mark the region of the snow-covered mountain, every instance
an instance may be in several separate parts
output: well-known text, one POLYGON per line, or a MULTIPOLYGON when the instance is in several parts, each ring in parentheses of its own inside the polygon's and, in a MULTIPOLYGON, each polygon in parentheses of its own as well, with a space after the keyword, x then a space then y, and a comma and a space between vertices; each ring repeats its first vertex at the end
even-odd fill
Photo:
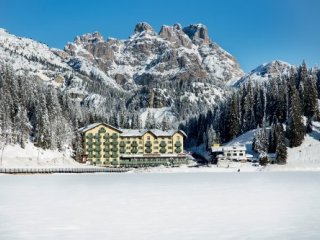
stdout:
POLYGON ((0 29, 0 61, 7 64, 11 65, 15 71, 19 74, 25 74, 26 71, 28 74, 36 76, 40 79, 46 81, 51 81, 55 80, 59 83, 63 83, 64 79, 62 75, 67 74, 72 72, 72 68, 58 56, 46 45, 42 43, 26 38, 17 37, 9 33, 4 29, 0 29))
POLYGON ((179 23, 172 26, 163 25, 158 33, 147 23, 142 22, 136 25, 131 36, 124 40, 109 38, 105 40, 101 34, 97 32, 76 37, 72 43, 68 43, 63 50, 50 48, 44 44, 28 38, 18 37, 9 33, 5 29, 0 29, 0 62, 10 64, 17 74, 30 75, 36 79, 61 88, 66 92, 86 105, 95 109, 109 109, 109 112, 116 109, 138 112, 144 116, 150 109, 160 116, 169 116, 172 121, 185 119, 204 111, 224 99, 228 86, 238 86, 250 80, 260 82, 273 78, 285 76, 292 70, 293 66, 281 61, 274 61, 270 63, 261 65, 248 74, 244 74, 235 58, 210 39, 207 27, 202 24, 193 24, 183 28, 179 23), (117 95, 119 99, 111 101, 109 97, 117 95))
POLYGON ((80 61, 89 62, 103 71, 120 85, 126 89, 136 85, 154 85, 168 81, 186 81, 190 79, 205 79, 213 81, 227 81, 237 79, 244 75, 236 59, 209 39, 207 28, 201 24, 191 25, 184 28, 178 24, 171 26, 162 26, 160 32, 156 33, 150 25, 146 23, 139 23, 135 26, 134 33, 126 40, 120 40, 109 38, 106 42, 98 32, 76 37, 74 42, 66 45, 65 51, 80 61))
POLYGON ((276 60, 269 63, 266 63, 259 66, 247 74, 236 81, 229 81, 228 84, 234 86, 238 86, 249 81, 258 82, 263 83, 261 82, 267 81, 272 78, 281 78, 287 76, 291 73, 289 72, 295 70, 294 66, 286 62, 278 60, 276 60))
POLYGON ((17 74, 30 75, 48 84, 62 87, 64 91, 81 100, 87 105, 92 104, 97 110, 105 104, 107 92, 111 90, 122 95, 122 105, 130 109, 140 110, 151 108, 159 109, 164 108, 169 109, 177 118, 184 119, 205 109, 224 98, 224 87, 227 81, 235 81, 244 75, 244 74, 235 58, 212 41, 209 37, 207 27, 201 24, 194 24, 183 28, 179 23, 172 26, 162 26, 158 34, 148 23, 138 23, 135 27, 132 35, 127 40, 120 40, 112 38, 105 39, 97 32, 76 37, 74 42, 67 44, 63 50, 50 48, 46 45, 31 39, 14 36, 3 29, 0 30, 0 61, 11 65, 17 74), (101 84, 105 86, 102 94, 100 89, 101 84))

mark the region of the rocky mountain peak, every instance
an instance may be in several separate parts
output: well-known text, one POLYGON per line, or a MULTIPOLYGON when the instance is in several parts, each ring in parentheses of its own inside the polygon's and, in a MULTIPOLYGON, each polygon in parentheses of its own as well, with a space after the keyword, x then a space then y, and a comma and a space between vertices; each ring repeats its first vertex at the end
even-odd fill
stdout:
POLYGON ((75 38, 74 43, 79 44, 83 43, 92 44, 100 42, 103 42, 104 40, 102 36, 99 32, 95 32, 93 33, 89 33, 79 36, 78 36, 75 38))
POLYGON ((207 108, 223 98, 223 87, 228 80, 238 79, 244 75, 235 58, 209 39, 208 32, 205 26, 197 24, 184 28, 179 23, 172 26, 163 26, 158 35, 149 24, 141 22, 135 26, 135 34, 124 40, 109 38, 105 41, 99 32, 86 34, 76 37, 74 42, 66 44, 64 50, 52 49, 45 45, 29 39, 21 38, 6 34, 4 30, 0 30, 0 55, 6 62, 12 62, 13 67, 20 70, 33 69, 30 73, 49 82, 63 84, 65 91, 70 92, 90 105, 104 109, 107 100, 101 100, 110 93, 124 94, 129 98, 118 104, 129 106, 131 109, 150 108, 166 108, 168 112, 172 111, 179 116, 181 106, 189 111, 184 110, 185 118, 202 108, 207 108), (93 105, 92 100, 100 102, 93 105))
POLYGON ((173 26, 174 28, 178 30, 182 30, 182 25, 179 23, 175 23, 173 26))
POLYGON ((244 84, 249 81, 260 82, 264 82, 269 80, 272 78, 280 78, 290 74, 290 72, 293 71, 294 66, 286 62, 278 60, 274 60, 274 61, 267 63, 265 63, 259 66, 235 82, 230 82, 229 85, 239 86, 242 84, 244 84))
POLYGON ((192 47, 192 43, 190 39, 182 30, 182 26, 179 24, 174 24, 173 26, 169 26, 165 25, 162 26, 160 31, 159 34, 161 37, 173 43, 177 46, 181 46, 181 45, 185 47, 190 48, 192 47))
POLYGON ((201 45, 202 44, 208 44, 210 41, 208 34, 208 31, 206 26, 202 24, 192 24, 187 27, 183 28, 183 30, 195 44, 201 45))
POLYGON ((134 30, 134 34, 142 33, 143 32, 147 32, 153 34, 155 33, 151 25, 145 22, 141 22, 137 24, 136 25, 134 30))

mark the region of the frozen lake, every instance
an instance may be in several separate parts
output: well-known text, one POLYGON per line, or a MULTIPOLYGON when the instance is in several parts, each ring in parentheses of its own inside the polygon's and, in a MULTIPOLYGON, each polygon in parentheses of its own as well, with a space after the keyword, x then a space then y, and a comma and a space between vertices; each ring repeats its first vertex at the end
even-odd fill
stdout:
POLYGON ((109 239, 113 240, 132 239, 164 240, 195 239, 203 240, 218 239, 320 239, 320 173, 312 172, 288 173, 272 172, 244 173, 213 173, 127 174, 57 175, 0 176, 0 240, 21 239, 47 239, 79 239, 84 240, 109 239))

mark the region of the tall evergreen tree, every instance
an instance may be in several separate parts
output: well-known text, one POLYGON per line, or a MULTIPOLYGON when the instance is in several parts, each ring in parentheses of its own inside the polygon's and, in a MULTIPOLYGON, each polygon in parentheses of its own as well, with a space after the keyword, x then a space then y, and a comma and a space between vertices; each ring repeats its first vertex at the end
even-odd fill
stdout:
POLYGON ((285 135, 284 130, 282 124, 278 124, 277 127, 277 138, 276 155, 276 159, 279 165, 280 164, 286 164, 287 154, 287 149, 285 139, 285 135))
POLYGON ((163 131, 167 131, 171 129, 170 119, 165 115, 162 120, 162 129, 163 131))
POLYGON ((301 103, 298 92, 294 86, 290 86, 290 94, 291 96, 289 116, 289 120, 287 128, 287 134, 289 141, 289 146, 292 147, 296 147, 301 145, 304 138, 305 132, 305 126, 304 126, 302 117, 303 115, 301 105, 301 103))
POLYGON ((277 140, 277 127, 278 123, 276 119, 276 117, 275 117, 271 125, 269 136, 268 151, 270 153, 274 153, 276 152, 277 140))
POLYGON ((235 94, 233 94, 232 98, 231 96, 230 104, 228 108, 228 113, 226 121, 226 128, 227 132, 226 134, 227 140, 230 140, 236 137, 239 133, 240 129, 240 125, 239 120, 240 122, 239 115, 238 102, 237 95, 235 94))

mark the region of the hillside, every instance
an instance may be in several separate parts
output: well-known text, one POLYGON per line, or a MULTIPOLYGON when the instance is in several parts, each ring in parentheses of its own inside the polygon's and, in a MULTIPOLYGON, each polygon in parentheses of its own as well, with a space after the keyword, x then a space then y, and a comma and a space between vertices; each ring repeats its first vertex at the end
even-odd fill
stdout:
MULTIPOLYGON (((320 122, 313 122, 313 132, 306 134, 306 135, 301 146, 290 148, 289 146, 287 149, 288 153, 287 160, 287 164, 283 165, 269 165, 262 170, 267 171, 285 171, 283 170, 292 171, 320 171, 320 161, 319 157, 320 151, 320 122)), ((241 145, 245 145, 247 149, 247 153, 251 154, 258 157, 258 154, 252 150, 252 143, 254 135, 255 129, 242 134, 224 145, 235 145, 239 144, 241 145)))
POLYGON ((71 147, 76 155, 81 149, 81 141, 76 129, 94 122, 106 122, 117 127, 128 128, 141 128, 147 124, 153 128, 162 128, 162 122, 167 122, 170 127, 183 129, 189 135, 185 145, 189 148, 202 146, 206 149, 213 141, 226 142, 265 123, 269 126, 275 119, 283 124, 289 124, 293 115, 305 116, 310 121, 320 116, 317 110, 317 100, 320 93, 320 72, 316 68, 308 69, 305 63, 298 67, 279 61, 263 64, 247 74, 242 71, 235 57, 223 49, 210 38, 207 27, 202 24, 193 24, 184 27, 179 24, 171 26, 163 25, 158 33, 147 23, 142 22, 136 25, 131 36, 127 39, 105 38, 98 32, 76 36, 73 42, 68 42, 63 50, 50 48, 45 44, 28 38, 16 36, 0 28, 0 117, 0 142, 7 145, 17 144, 24 148, 27 143, 32 143, 43 149, 65 151, 71 147), (293 101, 298 106, 297 113, 292 114, 293 101))
POLYGON ((157 34, 148 23, 138 23, 135 27, 133 33, 128 39, 122 40, 112 38, 104 39, 99 32, 89 33, 75 37, 75 41, 67 44, 63 50, 50 48, 46 45, 31 39, 15 36, 3 29, 0 30, 0 62, 11 66, 17 74, 26 75, 43 82, 60 88, 67 94, 90 108, 99 109, 98 114, 107 119, 119 111, 143 113, 149 108, 166 112, 173 122, 184 120, 219 103, 225 96, 225 86, 227 81, 235 81, 244 75, 244 74, 235 58, 210 39, 207 28, 202 24, 194 24, 184 27, 179 24, 171 26, 163 25, 157 34), (112 98, 115 94, 118 99, 115 103, 112 98))

